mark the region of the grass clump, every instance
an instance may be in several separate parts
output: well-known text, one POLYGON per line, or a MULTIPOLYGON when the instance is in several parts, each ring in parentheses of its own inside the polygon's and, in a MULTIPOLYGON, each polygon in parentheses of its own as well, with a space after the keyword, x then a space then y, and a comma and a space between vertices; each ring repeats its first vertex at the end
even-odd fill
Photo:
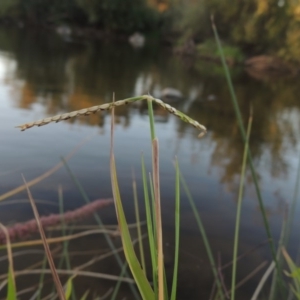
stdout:
MULTIPOLYGON (((205 127, 176 109, 160 100, 147 95, 116 101, 52 117, 17 126, 23 130, 36 126, 40 126, 82 115, 87 115, 103 110, 112 110, 111 125, 111 156, 110 167, 112 188, 115 206, 126 263, 122 263, 117 257, 121 269, 120 279, 126 274, 127 263, 130 269, 142 299, 176 300, 177 296, 178 266, 179 262, 180 232, 180 185, 182 184, 191 204, 203 240, 214 277, 216 288, 214 292, 215 299, 224 299, 229 296, 234 300, 235 296, 237 274, 238 248, 238 241, 243 193, 243 179, 241 181, 238 203, 232 270, 232 282, 231 291, 227 290, 225 286, 207 237, 199 214, 185 182, 180 173, 177 159, 175 165, 176 172, 175 197, 175 256, 171 294, 169 295, 165 271, 163 255, 163 243, 159 170, 159 142, 156 136, 152 103, 154 102, 183 121, 201 130, 200 137, 204 135, 206 131, 205 127), (150 280, 144 262, 140 262, 135 250, 124 211, 118 183, 116 164, 114 153, 114 111, 115 107, 132 103, 143 100, 148 102, 152 151, 152 170, 148 180, 143 159, 142 160, 142 170, 148 234, 152 267, 152 280, 150 280)), ((273 256, 272 271, 275 266, 278 273, 275 284, 278 284, 281 297, 287 294, 284 289, 285 283, 281 275, 283 270, 277 261, 275 246, 271 234, 255 172, 249 147, 249 140, 252 117, 250 118, 248 130, 245 130, 232 84, 223 51, 215 28, 214 27, 218 46, 226 72, 226 76, 232 94, 234 106, 242 136, 245 141, 245 148, 242 172, 242 179, 246 171, 246 162, 248 162, 256 185, 257 193, 266 231, 269 237, 270 249, 273 256)), ((87 202, 85 193, 75 177, 73 178, 87 202)), ((136 216, 139 224, 137 200, 136 201, 136 216)), ((295 293, 295 287, 290 289, 295 293)), ((114 295, 116 295, 118 288, 116 288, 114 295)), ((113 252, 116 249, 111 245, 113 252)), ((139 229, 139 235, 141 240, 141 233, 139 229)), ((136 188, 134 180, 134 192, 136 188)), ((143 249, 141 243, 139 248, 143 249)), ((254 292, 259 293, 260 289, 254 292)), ((69 274, 73 270, 68 270, 69 274)))
MULTIPOLYGON (((110 165, 112 189, 117 217, 125 256, 127 262, 141 295, 143 299, 169 299, 167 288, 164 265, 163 252, 163 243, 160 194, 159 163, 159 143, 155 134, 154 117, 152 106, 152 102, 156 103, 185 122, 190 124, 201 131, 199 138, 207 132, 205 127, 181 112, 160 100, 152 97, 144 95, 139 97, 130 98, 77 111, 40 120, 35 122, 24 124, 20 126, 21 130, 25 130, 35 126, 40 126, 82 115, 87 115, 102 110, 112 110, 111 127, 111 152, 110 165), (147 211, 148 232, 151 236, 149 237, 150 249, 152 260, 153 287, 147 277, 144 263, 141 265, 135 252, 124 212, 118 183, 115 158, 114 157, 114 107, 135 102, 140 100, 146 100, 148 104, 150 123, 152 147, 152 176, 150 177, 151 195, 152 205, 147 204, 150 198, 148 194, 148 188, 145 189, 145 196, 146 206, 148 210, 152 208, 152 213, 147 211)), ((176 163, 176 209, 175 213, 176 243, 172 291, 170 297, 174 300, 176 299, 177 290, 179 251, 180 198, 179 189, 179 169, 177 161, 176 163)), ((144 183, 144 188, 148 185, 146 181, 145 171, 142 163, 144 183)))

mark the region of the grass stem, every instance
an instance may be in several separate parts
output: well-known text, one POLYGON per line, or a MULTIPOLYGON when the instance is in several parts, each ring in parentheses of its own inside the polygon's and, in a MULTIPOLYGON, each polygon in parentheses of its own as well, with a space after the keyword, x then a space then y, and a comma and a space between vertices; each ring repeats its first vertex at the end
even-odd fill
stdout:
POLYGON ((179 248, 180 226, 180 175, 179 166, 177 158, 176 157, 175 166, 176 173, 175 186, 175 245, 174 264, 173 277, 171 295, 171 300, 176 300, 177 286, 178 278, 178 274, 179 252, 179 248))
POLYGON ((238 249, 239 233, 240 227, 241 211, 243 196, 244 187, 245 175, 247 163, 247 159, 249 144, 249 139, 251 131, 252 121, 252 114, 250 114, 247 131, 247 137, 246 142, 244 147, 244 151, 242 165, 240 184, 239 188, 238 197, 237 210, 236 217, 235 232, 234 239, 233 260, 232 270, 231 291, 231 300, 235 300, 235 293, 236 275, 237 263, 238 253, 238 249))
MULTIPOLYGON (((230 74, 225 58, 218 33, 212 16, 212 26, 215 38, 220 55, 227 82, 236 116, 243 141, 245 144, 247 139, 246 132, 244 127, 242 118, 237 99, 234 89, 230 74)), ((254 166, 251 151, 249 148, 248 155, 248 159, 255 188, 258 199, 260 210, 261 211, 264 225, 269 241, 270 248, 273 259, 279 272, 280 271, 276 256, 276 250, 268 221, 267 216, 266 210, 264 205, 260 189, 256 172, 254 166)), ((280 284, 281 286, 283 281, 282 279, 280 284)))

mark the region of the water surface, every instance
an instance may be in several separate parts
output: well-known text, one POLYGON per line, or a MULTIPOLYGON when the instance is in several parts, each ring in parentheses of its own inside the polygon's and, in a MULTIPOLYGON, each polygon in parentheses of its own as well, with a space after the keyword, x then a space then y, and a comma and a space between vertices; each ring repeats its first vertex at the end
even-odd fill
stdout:
MULTIPOLYGON (((83 186, 91 200, 112 197, 109 172, 110 116, 106 112, 21 132, 14 126, 42 118, 111 101, 113 91, 118 99, 149 93, 159 97, 162 90, 168 87, 176 88, 184 95, 183 99, 171 104, 206 126, 209 133, 202 139, 197 139, 198 132, 187 124, 159 109, 155 109, 156 129, 160 145, 160 170, 166 268, 170 279, 173 266, 175 177, 173 163, 175 157, 179 159, 180 168, 193 196, 207 232, 208 237, 219 266, 231 261, 235 217, 243 151, 243 144, 232 106, 227 85, 220 67, 203 61, 186 61, 172 55, 171 51, 151 44, 138 51, 123 43, 106 43, 101 41, 62 39, 54 34, 24 29, 20 30, 0 28, 0 158, 0 193, 3 194, 22 184, 21 173, 29 181, 45 172, 56 164, 83 140, 88 139, 70 160, 68 164, 83 186)), ((232 69, 234 85, 245 123, 252 107, 254 116, 251 137, 251 149, 274 240, 278 240, 284 214, 293 197, 299 158, 299 100, 300 88, 295 79, 283 78, 257 80, 250 77, 241 69, 232 69)), ((143 204, 140 159, 143 152, 147 166, 147 171, 151 171, 151 148, 148 116, 145 104, 116 108, 115 153, 120 187, 123 201, 129 221, 134 222, 132 174, 136 177, 142 217, 145 217, 143 204)), ((213 283, 213 278, 200 234, 186 195, 182 189, 181 196, 181 237, 179 283, 179 299, 208 299, 213 283)), ((239 254, 244 253, 267 240, 250 171, 248 169, 243 206, 239 254)), ((63 188, 65 209, 73 209, 82 205, 84 201, 65 169, 62 168, 53 175, 31 188, 34 198, 58 203, 58 186, 63 188)), ((265 244, 241 259, 238 271, 238 281, 242 279, 265 261, 271 262, 269 247, 265 244)), ((32 218, 31 207, 25 203, 16 205, 2 205, 0 212, 0 221, 6 225, 32 218)), ((238 290, 238 299, 249 299, 263 274, 266 266, 238 290)), ((299 209, 296 209, 290 254, 295 254, 298 246, 297 232, 299 209)), ((115 222, 114 210, 112 206, 100 213, 104 223, 110 224, 115 222)), ((58 211, 57 206, 39 205, 41 215, 58 211)), ((86 244, 79 240, 74 248, 97 247, 91 238, 86 244)), ((230 288, 230 268, 223 271, 224 281, 230 288)), ((24 191, 6 200, 28 199, 24 191)), ((97 285, 97 281, 93 281, 93 288, 97 285)))

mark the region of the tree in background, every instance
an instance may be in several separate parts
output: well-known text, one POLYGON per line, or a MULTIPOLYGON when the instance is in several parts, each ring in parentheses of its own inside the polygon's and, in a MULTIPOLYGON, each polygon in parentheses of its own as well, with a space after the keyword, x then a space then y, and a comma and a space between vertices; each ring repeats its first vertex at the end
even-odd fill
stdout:
POLYGON ((223 39, 234 45, 241 47, 244 51, 254 53, 265 53, 276 54, 287 59, 300 61, 300 54, 299 50, 300 42, 300 5, 299 1, 269 0, 250 0, 246 1, 234 0, 221 1, 219 0, 175 0, 169 2, 169 9, 174 17, 167 21, 173 26, 171 30, 178 33, 180 37, 179 40, 183 44, 185 40, 192 39, 196 42, 202 42, 212 37, 210 15, 213 14, 219 31, 223 39))
POLYGON ((0 17, 16 21, 22 21, 32 23, 54 24, 67 23, 72 25, 94 26, 111 31, 116 31, 131 32, 137 30, 145 31, 156 27, 158 19, 158 12, 150 7, 145 0, 0 0, 0 17))
POLYGON ((87 15, 89 24, 95 24, 101 27, 109 30, 130 32, 138 30, 143 31, 155 28, 158 20, 158 13, 154 9, 150 8, 145 0, 101 0, 103 1, 95 0, 76 0, 78 5, 87 15))
POLYGON ((0 19, 6 18, 15 21, 20 21, 35 23, 58 24, 65 23, 78 26, 91 26, 105 31, 131 33, 135 31, 155 31, 171 41, 183 44, 187 41, 192 41, 197 44, 204 42, 213 36, 211 28, 210 15, 214 15, 216 24, 223 40, 230 44, 239 47, 244 53, 259 54, 274 54, 289 60, 300 61, 300 5, 299 1, 275 0, 250 0, 244 1, 236 0, 123 0, 0 0, 0 19))

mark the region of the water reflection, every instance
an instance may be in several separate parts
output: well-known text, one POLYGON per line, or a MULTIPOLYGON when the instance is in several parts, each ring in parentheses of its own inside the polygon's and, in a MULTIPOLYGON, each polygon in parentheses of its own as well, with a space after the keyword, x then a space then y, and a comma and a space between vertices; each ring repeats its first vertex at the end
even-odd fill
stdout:
MULTIPOLYGON (((55 35, 44 38, 42 32, 25 32, 9 34, 1 41, 2 49, 14 54, 14 59, 17 63, 15 74, 16 84, 22 81, 23 83, 17 103, 20 108, 29 108, 36 102, 41 103, 45 108, 45 114, 50 115, 66 111, 70 111, 111 101, 113 90, 119 99, 149 92, 156 95, 165 87, 174 86, 185 95, 185 103, 174 103, 173 105, 200 121, 213 131, 212 139, 217 143, 212 161, 214 165, 220 165, 220 159, 225 158, 232 163, 225 163, 227 175, 222 180, 230 182, 233 176, 239 172, 243 143, 241 141, 228 93, 228 89, 222 77, 209 75, 202 69, 200 74, 193 65, 188 68, 184 68, 184 62, 179 61, 162 50, 153 48, 141 50, 136 52, 127 45, 122 45, 72 41, 68 43, 62 41, 55 35), (18 37, 21 33, 23 38, 18 37)), ((297 130, 298 126, 294 126, 297 112, 292 110, 298 106, 297 97, 300 87, 292 81, 278 79, 274 82, 259 82, 249 79, 245 74, 237 78, 234 83, 238 99, 246 123, 251 105, 254 109, 254 119, 252 135, 252 150, 254 158, 259 159, 263 151, 270 150, 272 175, 277 176, 287 167, 283 157, 283 142, 285 148, 295 148, 298 134, 297 130), (293 113, 294 117, 288 115, 293 113)), ((128 113, 131 108, 121 107, 115 113, 125 118, 124 126, 129 126, 130 120, 128 113)), ((95 115, 88 118, 83 118, 82 122, 99 125, 103 124, 103 120, 95 115)), ((178 132, 182 135, 190 126, 178 121, 178 132)), ((167 115, 159 109, 156 112, 160 121, 168 120, 167 115)), ((140 109, 140 113, 144 114, 144 109, 140 109)))
MULTIPOLYGON (((94 140, 79 157, 77 165, 72 165, 92 197, 99 198, 99 193, 105 197, 111 195, 108 175, 109 133, 109 117, 107 113, 97 114, 40 130, 30 131, 21 137, 10 129, 20 123, 19 118, 29 121, 46 116, 79 109, 111 101, 113 91, 118 99, 148 93, 158 96, 165 87, 174 87, 183 93, 185 99, 171 104, 203 124, 209 129, 208 136, 199 142, 196 130, 155 106, 155 114, 161 149, 161 177, 163 184, 162 196, 164 200, 164 223, 169 233, 166 238, 172 248, 173 218, 168 212, 174 208, 172 159, 176 154, 179 158, 182 171, 186 177, 206 225, 215 252, 222 251, 222 261, 229 261, 231 256, 236 194, 238 186, 244 145, 241 138, 232 106, 227 85, 219 67, 203 62, 184 62, 175 57, 167 50, 155 46, 136 51, 125 44, 107 44, 103 42, 76 40, 65 42, 55 35, 36 31, 0 30, 0 69, 1 75, 0 92, 6 93, 1 104, 8 107, 10 118, 3 114, 5 121, 1 129, 6 139, 0 148, 5 157, 2 170, 6 172, 15 168, 16 157, 21 156, 22 160, 18 161, 19 169, 28 170, 36 176, 56 162, 57 157, 73 147, 81 136, 101 131, 101 146, 94 140), (99 158, 101 154, 101 175, 99 180, 104 183, 99 191, 98 175, 95 165, 99 158), (215 227, 216 219, 221 226, 215 227), (22 117, 24 110, 29 114, 22 117), (16 149, 23 149, 15 155, 16 149)), ((260 81, 251 79, 241 70, 234 70, 234 84, 244 120, 245 126, 252 106, 254 117, 251 138, 251 149, 275 237, 279 235, 284 202, 291 198, 296 170, 299 146, 299 103, 300 85, 283 77, 272 81, 260 81)), ((146 158, 150 158, 146 103, 116 109, 117 130, 116 135, 116 155, 119 165, 120 181, 126 196, 131 199, 131 180, 127 173, 133 167, 139 171, 137 156, 143 149, 146 158)), ((241 241, 241 252, 265 240, 265 235, 258 209, 250 172, 247 176, 244 217, 241 231, 244 235, 241 241)), ((202 265, 205 257, 202 242, 194 243, 199 234, 192 221, 193 217, 186 200, 183 195, 182 211, 183 215, 182 230, 186 233, 182 250, 183 260, 187 259, 181 273, 183 278, 192 272, 197 273, 199 269, 192 269, 193 261, 189 261, 187 257, 200 254, 202 265)), ((67 199, 75 199, 71 206, 80 201, 68 177, 60 173, 57 178, 39 187, 38 194, 42 199, 47 191, 47 197, 56 197, 56 187, 62 181, 67 188, 67 199)), ((264 258, 268 256, 267 252, 255 253, 242 268, 245 275, 264 258)), ((195 282, 190 289, 181 290, 182 297, 191 299, 191 295, 204 296, 195 282)), ((18 184, 13 177, 6 177, 0 190, 6 191, 18 184)), ((211 284, 211 273, 203 278, 201 286, 211 284)), ((127 206, 129 219, 133 217, 132 204, 127 206)), ((172 249, 166 259, 172 260, 172 249)))
MULTIPOLYGON (((43 32, 35 31, 1 31, 1 46, 3 53, 9 53, 15 66, 14 75, 6 70, 6 81, 20 96, 14 98, 18 107, 28 109, 38 102, 43 108, 45 116, 79 109, 111 101, 114 90, 118 99, 149 92, 158 96, 163 88, 171 86, 181 91, 185 97, 184 101, 171 104, 207 126, 209 130, 209 140, 213 145, 210 161, 210 168, 219 167, 219 181, 232 191, 238 185, 243 149, 243 144, 231 104, 228 89, 222 76, 218 66, 200 62, 187 64, 171 56, 167 50, 151 47, 137 51, 124 44, 106 44, 102 42, 74 41, 65 42, 55 35, 49 35, 46 39, 43 32)), ((250 107, 253 107, 254 117, 251 139, 251 151, 258 166, 262 159, 267 160, 263 171, 275 178, 287 176, 289 165, 287 151, 297 152, 299 106, 297 97, 300 87, 293 82, 283 78, 264 82, 252 80, 245 74, 240 72, 235 74, 234 83, 245 123, 249 115, 250 107)), ((132 113, 146 115, 146 104, 141 104, 137 107, 121 107, 116 110, 117 122, 123 127, 130 127, 132 113)), ((70 121, 104 127, 106 114, 97 114, 89 117, 70 121)), ((188 124, 176 120, 174 124, 179 140, 189 132, 196 138, 194 131, 188 124)), ((155 108, 157 122, 169 122, 170 116, 159 108, 155 108)), ((192 160, 200 159, 194 152, 192 160)), ((251 183, 251 177, 247 176, 248 182, 251 183)))

